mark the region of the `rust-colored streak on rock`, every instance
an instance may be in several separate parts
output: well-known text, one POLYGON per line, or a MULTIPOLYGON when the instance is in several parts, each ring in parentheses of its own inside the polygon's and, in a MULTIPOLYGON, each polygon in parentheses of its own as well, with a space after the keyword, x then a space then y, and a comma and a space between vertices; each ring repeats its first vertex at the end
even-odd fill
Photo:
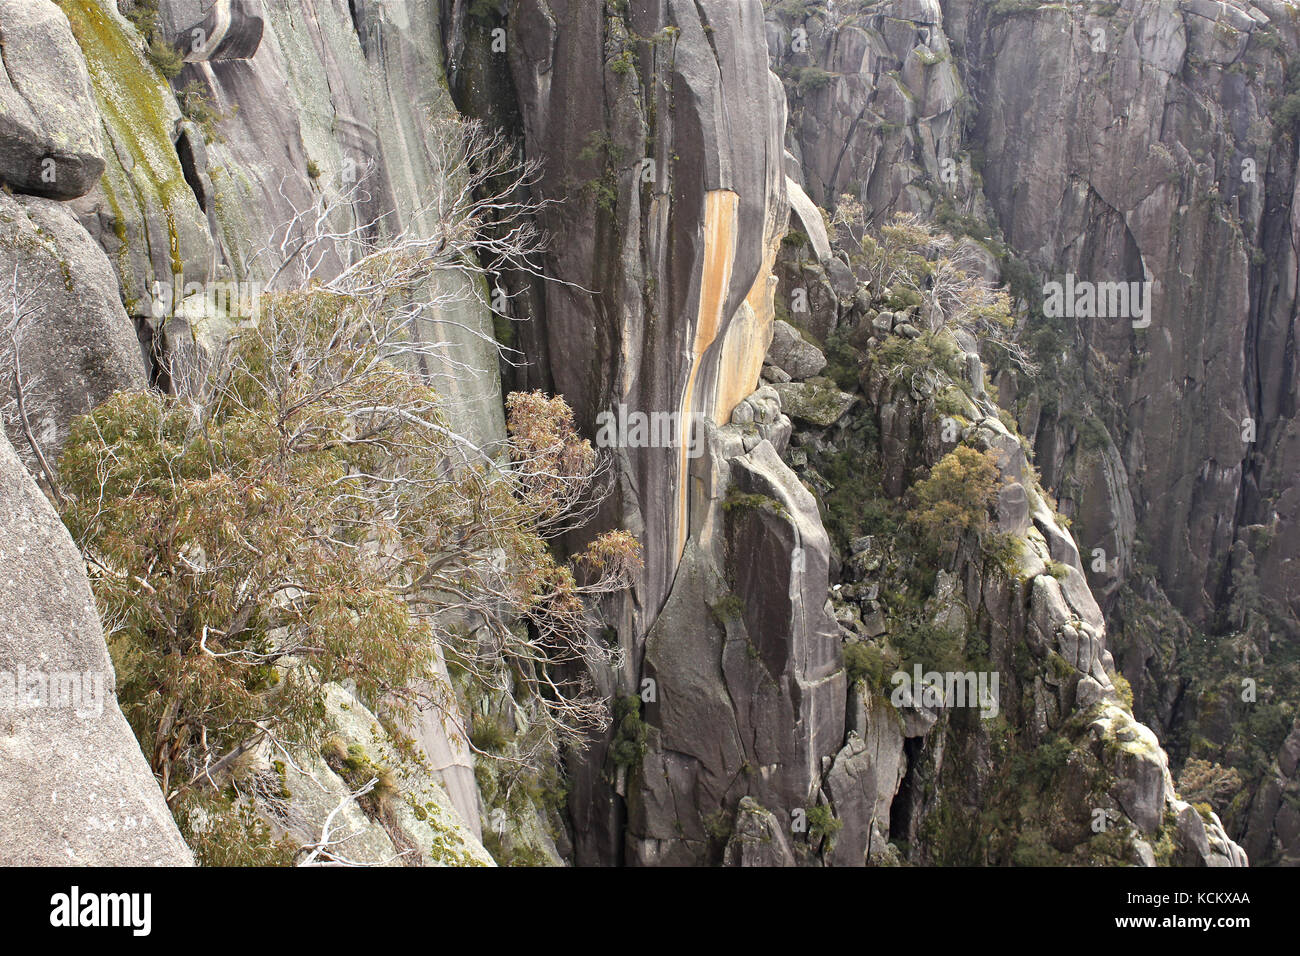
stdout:
MULTIPOLYGON (((694 408, 695 390, 703 355, 716 339, 723 323, 723 312, 731 280, 736 248, 736 227, 740 196, 732 190, 712 190, 705 195, 704 224, 705 242, 701 281, 700 301, 692 350, 691 366, 680 407, 684 425, 689 422, 694 408)), ((688 528, 688 442, 683 441, 679 450, 677 555, 679 559, 685 545, 688 528)), ((712 409, 702 409, 707 414, 712 409)))

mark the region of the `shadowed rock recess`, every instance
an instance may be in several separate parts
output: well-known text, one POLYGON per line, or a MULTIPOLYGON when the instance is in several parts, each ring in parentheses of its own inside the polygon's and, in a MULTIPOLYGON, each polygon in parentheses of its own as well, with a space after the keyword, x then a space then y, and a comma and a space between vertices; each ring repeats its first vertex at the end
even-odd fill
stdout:
MULTIPOLYGON (((344 831, 347 862, 369 865, 886 866, 911 865, 1243 865, 1300 863, 1300 585, 1297 288, 1300 283, 1300 13, 1281 0, 1148 0, 1057 4, 996 0, 0 0, 0 279, 4 431, 0 442, 0 790, 0 863, 193 864, 192 854, 122 710, 91 583, 114 570, 91 554, 92 574, 58 518, 57 460, 75 421, 120 390, 190 391, 242 319, 203 290, 271 282, 289 220, 324 199, 330 228, 374 242, 441 235, 428 201, 462 182, 441 160, 453 120, 478 119, 541 170, 525 197, 548 240, 531 270, 445 270, 426 280, 437 303, 413 330, 428 346, 420 371, 444 399, 447 425, 477 449, 505 441, 505 394, 536 389, 565 398, 586 438, 619 408, 685 423, 690 442, 623 441, 611 449, 612 481, 592 520, 555 543, 575 555, 601 532, 626 528, 642 548, 632 585, 590 604, 590 639, 619 652, 588 676, 614 718, 523 784, 487 753, 527 739, 530 713, 505 688, 464 693, 455 662, 438 657, 438 675, 461 693, 399 724, 346 680, 324 686, 325 745, 285 754, 265 742, 240 755, 241 804, 292 861, 344 831), (1133 316, 1052 315, 1050 283, 1134 283, 1133 316), (98 689, 80 708, 55 706, 52 674, 98 689), (25 706, 30 674, 47 675, 42 706, 25 706), (986 295, 999 285, 1010 292, 1000 321, 986 295), (384 793, 353 795, 373 768, 384 793)), ((342 244, 313 263, 322 283, 350 265, 342 244)))

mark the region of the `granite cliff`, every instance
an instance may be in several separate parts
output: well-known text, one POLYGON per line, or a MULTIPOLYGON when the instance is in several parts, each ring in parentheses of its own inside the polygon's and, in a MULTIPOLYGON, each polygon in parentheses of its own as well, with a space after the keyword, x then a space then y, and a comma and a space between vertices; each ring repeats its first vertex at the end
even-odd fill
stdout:
MULTIPOLYGON (((565 396, 586 436, 619 410, 675 422, 689 441, 613 441, 614 485, 591 523, 563 541, 575 553, 600 530, 628 529, 644 562, 632 586, 592 607, 594 636, 622 652, 590 678, 612 705, 613 725, 563 757, 564 791, 511 800, 474 750, 479 717, 519 723, 508 699, 458 701, 459 712, 396 729, 343 685, 329 689, 330 725, 351 759, 395 768, 410 811, 378 817, 347 797, 353 781, 327 753, 250 758, 254 811, 301 847, 343 806, 359 863, 389 862, 413 847, 420 862, 612 865, 1240 864, 1294 859, 1293 553, 1296 115, 1288 58, 1300 45, 1291 5, 1261 0, 1047 4, 961 0, 607 0, 329 0, 307 4, 238 0, 0 0, 5 85, 0 92, 0 276, 9 287, 23 386, 5 409, 4 469, 12 520, 0 556, 18 568, 0 671, 76 660, 112 675, 83 567, 32 477, 57 499, 47 468, 76 418, 118 390, 151 386, 184 394, 238 319, 203 293, 215 284, 272 284, 294 218, 318 209, 340 233, 435 235, 427 197, 458 182, 442 160, 447 124, 464 114, 501 130, 542 170, 528 197, 549 240, 537 270, 484 275, 475 265, 436 279, 441 305, 420 327, 441 354, 421 370, 448 398, 452 426, 484 446, 504 437, 503 389, 538 389, 565 396), (966 240, 967 281, 1010 285, 1015 334, 1035 361, 1018 365, 974 328, 946 322, 925 296, 875 282, 864 252, 898 212, 966 240), (960 462, 987 461, 996 495, 976 507, 979 529, 935 549, 914 531, 926 489, 960 462), (1153 283, 1148 322, 1051 320, 1042 285, 1064 277, 1153 283), (983 709, 891 692, 913 666, 999 678, 983 709), (1241 769, 1246 781, 1229 807, 1192 799, 1177 773, 1194 756, 1241 769), (32 527, 52 542, 48 569, 22 563, 32 527), (1241 677, 1257 682, 1260 709, 1234 703, 1241 677), (1207 640, 1243 663, 1240 673, 1205 651, 1207 640)), ((5 810, 56 790, 73 803, 62 816, 11 814, 15 861, 48 861, 57 829, 69 862, 189 862, 191 858, 111 694, 96 721, 47 727, 22 719, 0 739, 24 772, 4 771, 5 810), (139 833, 99 842, 75 828, 104 779, 138 805, 139 833), (37 772, 33 740, 67 740, 59 766, 37 772)), ((313 264, 320 280, 347 266, 341 250, 313 264)), ((933 274, 922 248, 913 279, 933 274)))

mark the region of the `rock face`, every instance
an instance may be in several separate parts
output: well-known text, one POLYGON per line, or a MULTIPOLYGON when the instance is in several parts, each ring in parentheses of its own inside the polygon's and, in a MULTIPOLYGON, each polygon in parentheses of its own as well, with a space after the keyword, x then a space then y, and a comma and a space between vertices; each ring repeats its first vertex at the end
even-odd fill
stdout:
POLYGON ((98 180, 105 166, 86 65, 64 15, 51 0, 5 0, 0 5, 0 129, 0 180, 15 190, 58 199, 71 199, 85 194, 98 180))
MULTIPOLYGON (((157 31, 186 55, 181 74, 168 84, 141 51, 141 38, 110 0, 64 0, 74 33, 84 50, 104 141, 110 144, 107 168, 98 187, 76 205, 83 220, 114 261, 128 312, 152 334, 158 364, 220 334, 230 315, 208 307, 199 293, 215 283, 260 283, 271 279, 279 264, 276 248, 294 219, 324 197, 334 210, 331 224, 341 232, 372 222, 386 234, 429 234, 431 193, 449 174, 441 165, 455 115, 442 73, 437 0, 392 4, 361 0, 335 0, 307 7, 247 0, 218 4, 196 0, 160 0, 157 31)), ((455 426, 479 443, 495 440, 503 433, 498 362, 489 312, 474 283, 455 276, 431 291, 444 305, 429 317, 423 332, 466 365, 454 377, 441 369, 431 372, 446 397, 455 426)), ((338 255, 326 253, 317 272, 324 278, 341 266, 338 255)))
MULTIPOLYGON (((519 0, 506 5, 508 17, 471 13, 451 3, 447 33, 453 86, 466 109, 486 117, 517 116, 526 154, 546 160, 541 195, 565 202, 547 208, 541 225, 564 241, 553 244, 545 263, 548 274, 562 278, 518 297, 520 343, 532 361, 522 380, 563 393, 585 426, 620 403, 639 413, 668 412, 703 429, 728 423, 735 408, 754 391, 772 333, 772 267, 788 216, 783 140, 786 100, 767 64, 762 7, 756 0, 659 0, 616 7, 573 0, 519 0), (492 31, 499 27, 509 34, 502 53, 492 52, 492 31), (507 89, 490 79, 508 64, 513 83, 507 89)), ((645 570, 628 600, 609 612, 629 660, 625 673, 602 677, 609 692, 638 687, 656 619, 680 606, 695 640, 722 642, 702 601, 727 567, 716 487, 731 468, 713 447, 694 460, 684 448, 617 448, 623 480, 601 521, 632 528, 644 546, 645 570)), ((646 791, 623 798, 605 782, 603 745, 576 775, 572 804, 577 862, 651 861, 722 852, 703 848, 703 817, 719 810, 714 798, 729 786, 709 776, 739 767, 745 747, 738 740, 730 752, 706 755, 658 751, 651 760, 683 765, 660 794, 646 776, 628 784, 646 791), (687 836, 679 841, 654 802, 696 782, 709 793, 682 814, 687 836), (640 818, 624 850, 623 813, 640 818)), ((770 720, 805 720, 797 699, 802 662, 792 659, 772 674, 779 686, 770 720)), ((685 691, 664 681, 662 707, 689 707, 685 691)), ((777 745, 806 751, 808 727, 777 745)), ((808 770, 785 770, 804 781, 777 789, 806 791, 808 770)), ((715 687, 709 699, 721 705, 726 693, 715 687)), ((772 755, 755 754, 754 774, 772 755)), ((663 632, 665 642, 685 637, 663 632)))
POLYGON ((799 484, 766 439, 745 455, 739 427, 730 425, 714 433, 715 446, 730 468, 711 489, 722 496, 722 542, 706 536, 714 551, 707 554, 689 542, 672 595, 647 638, 643 675, 655 682, 657 700, 646 708, 651 751, 630 781, 628 829, 628 861, 643 865, 714 862, 740 796, 753 800, 783 821, 811 806, 820 782, 822 760, 838 748, 844 733, 845 681, 836 626, 827 608, 829 547, 811 494, 799 484))
POLYGON ((52 508, 27 474, 7 440, 0 433, 0 603, 5 621, 0 629, 0 777, 0 865, 190 865, 192 861, 148 765, 114 697, 114 674, 81 557, 52 508))
MULTIPOLYGON (((973 5, 951 16, 963 16, 973 92, 984 104, 974 145, 1000 160, 987 166, 982 185, 1009 242, 1048 274, 1100 281, 1153 281, 1148 328, 1120 319, 1080 320, 1076 341, 1114 364, 1095 407, 1119 453, 1127 480, 1086 498, 1079 517, 1086 543, 1116 555, 1132 547, 1120 532, 1178 545, 1153 551, 1161 582, 1176 606, 1195 621, 1205 622, 1225 586, 1224 568, 1239 525, 1280 523, 1281 540, 1292 517, 1285 490, 1296 474, 1287 450, 1294 423, 1282 396, 1295 393, 1294 370, 1270 362, 1260 344, 1293 337, 1294 305, 1264 294, 1289 267, 1268 236, 1282 225, 1264 212, 1275 189, 1290 197, 1295 157, 1268 111, 1267 87, 1279 75, 1280 61, 1262 40, 1294 41, 1293 25, 1282 5, 1127 3, 1108 17, 1073 16, 1066 7, 993 20, 973 5), (1259 441, 1243 443, 1243 422, 1258 422, 1259 441), (1256 79, 1226 69, 1244 56, 1256 79), (1124 528, 1118 518, 1136 510, 1137 528, 1124 528), (1255 248, 1266 262, 1252 266, 1255 248)), ((1082 485, 1105 486, 1104 472, 1074 443, 1043 457, 1044 479, 1054 486, 1069 474, 1082 485)), ((1289 546, 1281 543, 1269 556, 1268 587, 1280 597, 1294 590, 1293 572, 1282 568, 1289 546)), ((1038 424, 1038 438, 1068 425, 1046 415, 1038 424)))
MULTIPOLYGON (((1153 552, 1161 583, 1178 609, 1199 623, 1221 599, 1231 544, 1245 526, 1285 527, 1291 517, 1294 371, 1267 345, 1292 339, 1295 307, 1277 278, 1295 270, 1277 237, 1288 234, 1295 156, 1289 129, 1270 111, 1281 74, 1281 50, 1297 42, 1286 4, 1125 2, 1102 11, 1047 4, 1008 10, 962 0, 942 3, 900 0, 838 19, 812 9, 806 16, 769 15, 769 46, 792 95, 792 132, 810 194, 831 206, 842 192, 860 199, 879 221, 896 210, 935 213, 943 224, 1003 232, 1008 247, 1046 278, 1154 281, 1149 328, 1120 320, 1080 319, 1065 335, 1080 356, 1098 351, 1112 367, 1092 382, 1087 409, 1041 395, 1022 401, 1048 487, 1067 488, 1088 548, 1102 546, 1124 574, 1131 568, 1134 539, 1180 542, 1153 552), (1094 417, 1103 434, 1085 444, 1075 424, 1094 417), (971 133, 965 137, 953 117, 965 114, 971 133), (1259 436, 1244 444, 1248 418, 1259 436)), ((1261 579, 1279 600, 1295 593, 1289 547, 1281 542, 1259 557, 1261 579)))
POLYGON ((1243 844, 1247 853, 1256 859, 1276 861, 1280 866, 1300 866, 1300 814, 1295 807, 1300 786, 1300 723, 1292 728, 1260 785, 1251 805, 1243 844))
POLYGON ((66 205, 42 198, 0 194, 0 273, 6 276, 4 294, 24 312, 14 340, 4 341, 7 405, 4 424, 27 464, 34 466, 35 453, 25 437, 27 428, 51 463, 55 459, 74 417, 84 414, 116 391, 145 385, 145 364, 133 328, 117 294, 117 281, 108 259, 66 205), (14 353, 23 383, 25 423, 19 413, 12 382, 14 353))
MULTIPOLYGON (((918 212, 987 246, 990 264, 1035 313, 1027 333, 1044 365, 1038 381, 997 368, 998 399, 1033 442, 1044 482, 1074 525, 1088 583, 1101 600, 1122 669, 1133 683, 1138 712, 1185 758, 1194 738, 1213 744, 1209 757, 1230 763, 1251 706, 1224 716, 1208 701, 1216 675, 1195 673, 1191 635, 1202 630, 1231 643, 1241 620, 1230 609, 1257 580, 1274 642, 1300 640, 1296 580, 1296 395, 1300 388, 1289 345, 1296 337, 1294 223, 1297 130, 1285 97, 1287 60, 1300 45, 1291 5, 1277 2, 1128 0, 1099 8, 1065 4, 991 4, 966 0, 894 0, 838 15, 818 5, 772 7, 768 14, 768 45, 791 98, 791 151, 809 195, 829 208, 848 192, 878 225, 895 212, 918 212), (1151 282, 1145 315, 1044 320, 1045 282, 1151 282)), ((1284 853, 1272 832, 1254 834, 1270 818, 1267 781, 1252 782, 1228 822, 1237 838, 1284 853)), ((1268 686, 1269 708, 1294 695, 1294 680, 1265 648, 1258 663, 1225 685, 1248 677, 1268 686)), ((797 263, 779 270, 778 311, 792 289, 817 287, 817 268, 797 263)), ((1259 762, 1272 760, 1291 718, 1285 714, 1271 724, 1259 762)))
MULTIPOLYGON (((0 180, 17 195, 0 195, 0 274, 32 287, 33 319, 17 357, 32 374, 26 424, 7 410, 8 430, 57 450, 70 419, 115 390, 151 382, 176 389, 236 318, 199 295, 212 282, 271 280, 274 244, 295 214, 326 198, 342 231, 378 219, 383 233, 431 231, 426 200, 457 177, 439 163, 454 110, 441 62, 464 111, 510 127, 525 155, 542 160, 547 283, 509 272, 493 280, 510 295, 497 330, 528 356, 512 383, 563 393, 585 428, 617 406, 686 423, 688 442, 612 449, 619 481, 592 528, 629 527, 644 545, 645 569, 632 590, 600 608, 626 655, 622 670, 593 675, 603 693, 640 702, 632 719, 569 766, 571 848, 543 815, 487 811, 458 722, 433 718, 411 729, 414 759, 347 690, 330 688, 331 743, 283 768, 271 753, 249 760, 261 816, 303 844, 317 839, 335 807, 357 863, 490 863, 480 838, 526 857, 583 864, 874 865, 908 863, 1246 863, 1218 816, 1179 799, 1161 740, 1132 715, 1107 638, 1147 545, 1160 541, 1149 586, 1179 625, 1161 638, 1125 642, 1140 704, 1164 732, 1185 718, 1175 675, 1193 631, 1228 606, 1242 568, 1256 568, 1266 600, 1295 607, 1295 403, 1294 274, 1295 110, 1268 101, 1300 39, 1283 3, 1129 0, 1103 7, 890 0, 847 13, 746 0, 500 0, 326 0, 308 5, 245 0, 159 0, 153 38, 185 61, 169 84, 114 0, 0 0, 0 180), (930 315, 862 282, 821 215, 847 193, 875 224, 914 211, 970 236, 989 278, 1063 277, 1154 282, 1143 321, 1033 326, 1054 381, 997 372, 997 395, 1036 446, 1041 484, 1010 418, 1000 418, 974 336, 948 336, 944 376, 902 375, 876 356, 934 348, 930 315), (959 443, 997 459, 1000 488, 988 516, 1019 554, 999 565, 966 540, 939 573, 870 522, 899 513, 901 497, 959 443), (890 693, 885 655, 919 645, 925 654, 959 634, 962 655, 1003 680, 990 714, 890 693), (378 803, 349 802, 357 764, 391 769, 397 785, 378 803), (1081 548, 1045 496, 1048 486, 1080 531, 1081 548), (1083 557, 1102 547, 1103 573, 1083 557)), ((9 858, 22 862, 190 862, 111 691, 113 678, 83 568, 51 510, 0 436, 9 644, 0 644, 0 669, 103 675, 102 711, 0 708, 0 802, 9 858)), ((502 437, 501 380, 483 286, 458 275, 433 289, 451 304, 426 317, 429 340, 448 343, 449 363, 426 369, 450 400, 453 425, 479 443, 502 437)), ((1237 827, 1252 854, 1295 859, 1296 732, 1269 744, 1269 769, 1237 827)))
MULTIPOLYGON (((857 612, 824 600, 841 561, 807 492, 783 460, 794 417, 809 443, 788 453, 797 469, 828 441, 873 422, 885 453, 884 490, 896 498, 944 448, 916 398, 864 382, 855 395, 840 378, 793 382, 822 372, 832 335, 921 337, 922 317, 872 311, 872 295, 831 250, 815 200, 852 192, 874 213, 945 210, 928 184, 941 180, 973 193, 976 179, 960 159, 963 85, 938 2, 896 3, 810 31, 750 3, 643 2, 617 10, 602 5, 518 0, 485 10, 448 2, 443 11, 452 86, 464 109, 517 122, 524 151, 547 161, 542 196, 568 200, 545 213, 546 229, 566 239, 548 254, 547 271, 567 284, 513 282, 521 345, 533 361, 520 380, 564 393, 587 426, 611 407, 698 415, 707 438, 697 459, 678 448, 617 448, 622 483, 601 521, 633 528, 645 546, 646 570, 628 601, 606 609, 628 658, 624 672, 597 676, 610 695, 640 694, 645 756, 631 766, 603 742, 575 769, 570 805, 577 863, 899 862, 891 836, 932 847, 919 828, 949 818, 923 784, 941 775, 963 806, 976 808, 997 786, 986 765, 996 732, 959 725, 919 707, 897 712, 861 686, 849 694, 841 647, 846 627, 879 636, 887 627, 878 607, 857 612), (765 44, 791 85, 805 81, 784 143, 784 107, 755 51, 765 44), (816 821, 806 840, 778 841, 772 829, 800 816, 816 821), (791 294, 769 299, 774 281, 805 293, 796 312, 791 294), (796 236, 777 259, 790 202, 796 236), (770 354, 774 314, 790 309, 770 354), (497 28, 508 38, 503 52, 490 41, 497 28), (776 386, 753 393, 760 372, 776 386)), ((949 584, 962 621, 995 621, 999 663, 1008 668, 1035 614, 1042 666, 1055 654, 1074 676, 1046 684, 1039 668, 1011 693, 1031 700, 1012 717, 1043 745, 1074 716, 1116 710, 1094 741, 1072 724, 1073 744, 1098 778, 1113 774, 1105 805, 1131 834, 1146 834, 1154 809, 1163 839, 1174 791, 1160 746, 1117 762, 1115 742, 1137 724, 1117 702, 1101 612, 1092 598, 1074 541, 1041 502, 1027 457, 986 398, 983 367, 972 341, 962 372, 979 410, 977 444, 1003 454, 1009 487, 997 509, 1004 528, 1036 549, 1026 582, 1043 577, 1050 560, 1068 568, 1042 587, 989 582, 968 567, 949 584)), ((1055 807, 1070 827, 1086 826, 1091 803, 1055 807)), ((1207 848, 1201 860, 1242 858, 1207 848)))
POLYGON ((851 194, 877 216, 899 211, 930 212, 936 201, 926 184, 939 181, 949 167, 953 177, 959 174, 957 163, 963 113, 963 87, 943 23, 944 15, 938 0, 907 0, 873 5, 860 12, 833 12, 818 4, 797 17, 770 13, 766 35, 775 68, 789 88, 791 113, 789 147, 800 168, 802 183, 813 202, 832 210, 841 194, 851 194))
POLYGON ((208 0, 165 0, 159 7, 159 29, 164 40, 184 55, 187 62, 200 62, 248 59, 255 53, 263 38, 265 11, 263 0, 227 0, 223 2, 208 0))
MULTIPOLYGON (((460 816, 434 770, 421 759, 401 749, 375 716, 352 694, 337 685, 327 685, 325 702, 328 730, 320 752, 296 752, 290 762, 270 747, 260 748, 242 769, 246 786, 263 818, 271 822, 276 836, 286 836, 295 844, 312 848, 328 838, 330 851, 359 866, 493 866, 493 860, 460 816), (380 782, 370 799, 351 798, 374 775, 380 782)), ((311 853, 299 853, 298 863, 305 863, 311 853)))
POLYGON ((38 461, 33 442, 54 461, 71 421, 117 390, 144 384, 145 366, 131 323, 123 309, 110 262, 62 200, 73 199, 90 191, 105 168, 96 108, 85 62, 65 15, 51 0, 0 3, 0 66, 0 181, 7 189, 0 197, 0 270, 8 312, 0 348, 0 371, 4 378, 4 423, 19 453, 31 468, 38 461), (22 381, 23 407, 20 414, 14 382, 16 372, 22 381))
MULTIPOLYGON (((945 4, 950 22, 960 22, 972 91, 983 105, 971 146, 1003 160, 985 167, 983 190, 1009 243, 1049 276, 1152 281, 1149 313, 1139 322, 1082 319, 1071 337, 1077 354, 1098 354, 1108 371, 1089 375, 1089 409, 1029 400, 1044 480, 1068 492, 1084 551, 1102 548, 1112 565, 1094 581, 1113 596, 1132 573, 1135 552, 1146 550, 1161 590, 1194 627, 1211 629, 1234 596, 1238 572, 1254 564, 1260 589, 1280 611, 1275 640, 1296 641, 1297 472, 1296 367, 1283 356, 1296 336, 1295 255, 1288 238, 1295 230, 1296 139, 1271 90, 1283 83, 1282 53, 1300 45, 1290 5, 1267 2, 1161 4, 1125 1, 1109 17, 1057 16, 1047 8, 998 20, 971 3, 945 4)), ((1125 669, 1152 702, 1149 719, 1158 719, 1161 669, 1155 649, 1135 631, 1125 669)), ((1200 717, 1192 708, 1170 714, 1169 733, 1200 717)), ((1195 733, 1232 747, 1231 737, 1202 729, 1195 733)), ((1267 669, 1252 675, 1271 684, 1267 669)))
POLYGON ((140 347, 118 295, 117 280, 106 256, 62 200, 84 195, 104 170, 96 112, 83 59, 63 12, 47 0, 0 3, 3 78, 0 92, 0 264, 7 312, 0 356, 4 401, 4 430, 18 442, 22 457, 0 431, 0 601, 6 617, 0 642, 0 814, 0 863, 36 865, 189 865, 193 861, 114 694, 115 678, 82 558, 30 473, 55 459, 72 420, 119 389, 142 386, 146 379, 140 347))
POLYGON ((727 845, 724 861, 727 866, 752 867, 778 867, 794 865, 795 861, 784 829, 771 813, 763 808, 747 795, 739 803, 736 824, 727 845))
MULTIPOLYGON (((582 288, 549 283, 523 336, 540 382, 564 394, 584 423, 620 402, 635 410, 674 412, 724 423, 737 403, 753 390, 772 331, 770 267, 788 215, 783 164, 784 97, 762 54, 762 9, 757 1, 632 3, 625 15, 608 14, 602 4, 526 1, 510 5, 508 49, 527 152, 547 161, 541 193, 565 201, 542 217, 548 231, 567 238, 548 254, 549 271, 582 288)), ((628 498, 619 507, 644 531, 647 572, 636 603, 650 614, 662 604, 690 529, 685 456, 672 449, 627 449, 628 498)), ((462 32, 474 43, 488 42, 490 24, 471 19, 462 32)))

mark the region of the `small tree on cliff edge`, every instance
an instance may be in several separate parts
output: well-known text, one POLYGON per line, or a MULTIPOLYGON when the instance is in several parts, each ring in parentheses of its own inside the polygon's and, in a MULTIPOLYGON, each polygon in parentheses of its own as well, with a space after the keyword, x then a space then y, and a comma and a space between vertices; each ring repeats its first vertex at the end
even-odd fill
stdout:
POLYGON ((995 455, 992 451, 981 452, 963 445, 956 448, 937 463, 927 478, 916 483, 911 490, 916 505, 908 513, 908 519, 945 562, 955 559, 960 543, 969 535, 974 535, 982 547, 995 542, 990 515, 1003 482, 995 455))
POLYGON ((849 257, 877 294, 923 306, 922 317, 929 332, 966 330, 992 351, 987 357, 1003 360, 1025 374, 1033 375, 1037 370, 1030 354, 1020 343, 1010 294, 982 277, 985 252, 973 238, 958 238, 940 231, 914 213, 898 213, 874 235, 867 230, 864 208, 852 196, 841 196, 832 223, 841 238, 857 248, 849 257))
POLYGON ((555 561, 548 541, 585 521, 602 496, 608 465, 577 435, 566 403, 536 393, 512 395, 507 402, 508 438, 500 447, 481 447, 449 427, 443 398, 429 381, 433 368, 473 375, 427 332, 465 294, 435 280, 441 275, 530 268, 540 241, 528 218, 533 207, 513 198, 537 171, 479 126, 450 127, 428 206, 406 217, 424 223, 383 239, 388 216, 362 222, 339 211, 358 195, 356 187, 300 210, 263 251, 275 266, 257 323, 243 328, 204 362, 165 356, 176 395, 120 394, 74 425, 59 466, 66 522, 85 552, 120 677, 119 697, 170 802, 187 801, 248 749, 266 739, 282 747, 316 744, 324 727, 323 683, 350 680, 363 698, 402 720, 412 708, 438 707, 452 719, 451 690, 433 676, 439 653, 476 695, 506 694, 529 729, 507 759, 535 768, 609 718, 586 675, 617 652, 589 637, 588 603, 626 585, 639 564, 637 544, 624 532, 605 533, 571 563, 555 561))
POLYGON ((586 598, 625 586, 638 561, 635 541, 622 531, 602 535, 572 565, 554 561, 546 544, 589 499, 601 467, 592 446, 577 437, 567 405, 536 393, 510 396, 508 447, 489 451, 452 432, 432 388, 389 359, 373 301, 319 290, 269 296, 261 323, 236 339, 230 365, 190 399, 151 393, 120 394, 75 424, 60 464, 66 522, 91 562, 95 591, 109 629, 123 706, 170 801, 181 797, 255 743, 268 737, 287 746, 317 743, 324 723, 322 682, 352 680, 363 699, 398 709, 439 705, 451 691, 432 678, 439 651, 486 689, 505 691, 524 709, 548 749, 577 740, 608 717, 586 681, 587 668, 611 652, 587 634, 586 598))

